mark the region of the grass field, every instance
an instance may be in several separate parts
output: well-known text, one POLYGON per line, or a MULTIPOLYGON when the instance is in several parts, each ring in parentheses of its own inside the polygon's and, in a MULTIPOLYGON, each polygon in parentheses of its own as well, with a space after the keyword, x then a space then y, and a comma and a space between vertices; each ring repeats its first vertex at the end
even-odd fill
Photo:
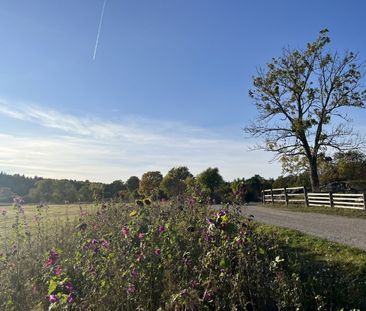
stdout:
MULTIPOLYGON (((24 213, 28 224, 32 229, 35 225, 36 221, 36 217, 42 215, 43 219, 51 225, 54 223, 60 224, 71 220, 77 219, 81 213, 91 213, 96 211, 97 207, 92 204, 59 204, 45 205, 41 207, 35 204, 30 204, 26 205, 23 205, 24 213)), ((0 223, 0 236, 4 232, 5 228, 8 228, 14 223, 16 215, 16 209, 11 205, 0 206, 0 214, 1 218, 0 223), (3 215, 3 211, 5 211, 5 215, 3 215)))

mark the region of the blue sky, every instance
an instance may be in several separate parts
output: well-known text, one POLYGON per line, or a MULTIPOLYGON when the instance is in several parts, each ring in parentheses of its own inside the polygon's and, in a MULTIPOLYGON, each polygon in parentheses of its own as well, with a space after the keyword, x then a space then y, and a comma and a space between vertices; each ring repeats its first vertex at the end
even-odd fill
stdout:
MULTIPOLYGON (((149 170, 159 170, 165 173, 173 166, 186 165, 195 174, 210 166, 218 167, 224 178, 249 177, 257 173, 266 177, 276 177, 281 171, 278 162, 269 163, 272 155, 258 151, 247 151, 253 140, 246 139, 241 129, 256 116, 255 108, 247 95, 256 69, 280 54, 283 47, 288 46, 298 48, 315 39, 320 29, 328 28, 332 39, 331 48, 341 52, 348 49, 359 52, 360 59, 366 60, 366 43, 363 38, 366 27, 364 16, 365 6, 361 1, 321 1, 169 0, 107 0, 95 61, 93 54, 103 0, 65 0, 61 1, 39 0, 1 0, 0 5, 0 171, 59 178, 89 179, 108 182, 141 174, 149 170)), ((366 116, 365 110, 357 113, 351 113, 356 127, 365 132, 363 121, 366 116)))

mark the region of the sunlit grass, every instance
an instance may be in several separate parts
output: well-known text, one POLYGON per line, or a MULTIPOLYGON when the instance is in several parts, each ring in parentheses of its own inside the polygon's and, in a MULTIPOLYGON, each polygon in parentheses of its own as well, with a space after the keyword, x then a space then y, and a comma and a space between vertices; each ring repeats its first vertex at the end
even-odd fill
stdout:
MULTIPOLYGON (((42 214, 46 222, 51 225, 55 223, 59 224, 67 222, 69 220, 74 220, 81 216, 79 215, 86 212, 91 213, 96 212, 97 208, 95 204, 60 204, 44 205, 41 207, 35 204, 29 204, 23 206, 25 214, 29 226, 32 230, 36 225, 35 219, 39 213, 39 209, 41 209, 42 214)), ((16 210, 13 205, 6 205, 4 206, 0 206, 0 213, 4 210, 6 211, 6 215, 0 215, 0 238, 6 227, 9 228, 14 222, 16 215, 16 210)))

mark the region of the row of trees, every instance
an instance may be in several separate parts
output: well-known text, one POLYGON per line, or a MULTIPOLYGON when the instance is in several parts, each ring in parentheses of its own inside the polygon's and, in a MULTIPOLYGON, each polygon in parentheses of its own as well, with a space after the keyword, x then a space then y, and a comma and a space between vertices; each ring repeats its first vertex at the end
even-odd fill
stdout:
MULTIPOLYGON (((245 201, 251 201, 260 200, 261 189, 297 186, 305 186, 310 189, 311 185, 308 175, 306 162, 297 161, 295 166, 293 161, 283 161, 284 175, 274 179, 265 179, 257 174, 249 179, 239 178, 229 182, 224 180, 217 168, 209 168, 194 177, 187 167, 174 167, 164 176, 158 171, 150 171, 143 174, 141 179, 136 176, 132 176, 125 181, 117 180, 109 184, 86 181, 45 179, 40 177, 31 178, 19 175, 11 175, 0 172, 0 202, 11 202, 16 195, 24 197, 27 202, 42 202, 62 203, 66 201, 73 202, 91 202, 97 200, 104 200, 115 199, 123 201, 131 201, 142 198, 163 199, 171 199, 183 194, 196 195, 217 202, 229 202, 239 198, 245 201)), ((358 182, 363 187, 361 191, 366 191, 366 154, 359 151, 337 152, 332 157, 321 155, 318 161, 318 165, 320 184, 324 185, 336 181, 358 182)))
POLYGON ((248 200, 259 200, 261 189, 270 187, 273 182, 273 179, 268 180, 258 175, 256 175, 246 180, 243 178, 235 180, 231 182, 224 181, 217 168, 209 168, 194 177, 187 167, 174 167, 164 176, 158 171, 150 171, 143 174, 141 179, 136 176, 132 176, 125 181, 117 180, 109 184, 86 181, 64 180, 46 179, 38 177, 31 178, 19 175, 11 175, 0 172, 0 202, 11 202, 15 196, 20 195, 28 202, 32 202, 36 203, 41 202, 61 203, 68 202, 91 202, 97 200, 106 200, 113 199, 123 201, 131 201, 143 198, 150 198, 154 200, 161 199, 170 199, 178 196, 187 194, 217 202, 231 201, 235 199, 248 200))

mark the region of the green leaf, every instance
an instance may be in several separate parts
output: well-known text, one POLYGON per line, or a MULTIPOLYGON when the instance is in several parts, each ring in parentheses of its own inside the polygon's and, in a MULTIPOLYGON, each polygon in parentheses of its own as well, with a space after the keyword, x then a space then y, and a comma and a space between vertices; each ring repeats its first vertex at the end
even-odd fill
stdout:
POLYGON ((56 289, 58 285, 58 282, 52 279, 49 281, 48 294, 48 295, 52 294, 56 289))

